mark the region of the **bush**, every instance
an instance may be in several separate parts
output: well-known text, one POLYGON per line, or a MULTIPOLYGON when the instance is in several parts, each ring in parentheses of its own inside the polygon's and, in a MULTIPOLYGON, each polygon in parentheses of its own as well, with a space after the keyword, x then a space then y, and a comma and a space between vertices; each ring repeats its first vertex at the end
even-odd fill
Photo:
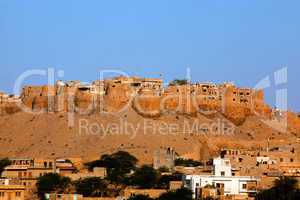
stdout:
POLYGON ((184 188, 180 188, 182 189, 179 189, 175 191, 170 191, 161 195, 157 200, 192 200, 192 192, 188 189, 184 188))
POLYGON ((88 168, 90 171, 95 167, 103 167, 107 168, 108 176, 107 175, 108 180, 109 180, 114 183, 119 183, 123 182, 126 177, 126 175, 136 168, 136 164, 138 160, 133 156, 127 152, 121 151, 116 152, 110 155, 103 155, 100 159, 100 160, 93 161, 85 164, 88 168))
POLYGON ((78 194, 82 194, 85 197, 102 197, 106 195, 107 193, 107 183, 103 180, 101 178, 95 177, 91 177, 89 178, 81 179, 77 181, 74 182, 76 190, 78 194))
POLYGON ((202 162, 193 160, 191 159, 185 159, 179 158, 175 160, 175 166, 180 166, 189 167, 193 167, 202 166, 203 164, 202 162))
POLYGON ((155 200, 149 197, 150 196, 142 195, 135 195, 137 196, 133 196, 128 199, 129 200, 155 200))
POLYGON ((167 167, 165 166, 160 167, 158 170, 161 174, 162 173, 170 172, 170 169, 167 167))
POLYGON ((287 177, 281 177, 280 179, 275 181, 275 185, 271 189, 262 191, 256 196, 256 200, 273 200, 276 196, 276 200, 293 200, 300 199, 300 190, 298 189, 297 188, 298 181, 295 179, 287 177))
POLYGON ((171 175, 165 175, 161 176, 158 182, 157 186, 158 188, 167 189, 169 188, 169 185, 170 181, 181 181, 182 179, 182 174, 173 174, 171 175))
POLYGON ((168 84, 172 86, 181 85, 187 85, 188 83, 189 82, 185 79, 175 79, 168 84))
POLYGON ((154 168, 150 166, 145 165, 138 169, 137 169, 131 178, 132 184, 141 188, 146 189, 152 188, 156 186, 158 182, 159 178, 159 174, 154 168))
POLYGON ((1 159, 0 162, 0 177, 2 173, 3 172, 5 167, 11 165, 11 161, 7 158, 3 158, 5 159, 1 159))
POLYGON ((48 173, 43 176, 39 177, 36 186, 37 184, 37 188, 38 194, 40 198, 44 198, 45 193, 51 193, 55 192, 60 193, 64 193, 71 185, 71 181, 69 178, 60 176, 59 174, 53 173, 48 173))

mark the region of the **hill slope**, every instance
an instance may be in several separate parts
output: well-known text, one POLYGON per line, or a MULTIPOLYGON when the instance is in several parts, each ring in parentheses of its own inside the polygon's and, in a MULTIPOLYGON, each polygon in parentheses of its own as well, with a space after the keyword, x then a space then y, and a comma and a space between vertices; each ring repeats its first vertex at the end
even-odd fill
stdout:
POLYGON ((148 163, 152 161, 154 151, 160 148, 166 148, 171 147, 175 149, 178 154, 187 157, 197 159, 205 159, 217 153, 221 147, 257 148, 265 147, 267 138, 273 137, 275 141, 286 143, 290 141, 295 141, 296 135, 289 132, 281 133, 272 128, 255 116, 248 117, 242 125, 236 126, 219 114, 209 117, 199 114, 192 116, 171 114, 165 115, 155 118, 144 118, 136 113, 132 108, 117 115, 102 115, 98 114, 84 115, 74 114, 74 127, 69 127, 68 123, 70 119, 66 113, 51 113, 35 115, 22 112, 17 113, 0 117, 0 144, 1 148, 0 157, 81 157, 85 160, 95 159, 100 155, 118 150, 125 150, 130 152, 137 156, 142 163, 148 163))

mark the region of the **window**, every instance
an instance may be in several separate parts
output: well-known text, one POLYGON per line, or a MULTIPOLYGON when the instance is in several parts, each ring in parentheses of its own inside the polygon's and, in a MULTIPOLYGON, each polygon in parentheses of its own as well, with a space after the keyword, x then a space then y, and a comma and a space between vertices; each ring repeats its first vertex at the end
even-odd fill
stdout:
POLYGON ((247 189, 247 184, 242 184, 242 188, 245 189, 247 189))
POLYGON ((290 162, 293 162, 295 160, 292 158, 290 158, 290 162))
POLYGON ((52 167, 52 162, 49 162, 49 167, 52 167))
POLYGON ((0 192, 0 197, 4 197, 5 195, 5 193, 4 192, 0 192))
POLYGON ((280 162, 283 162, 285 160, 282 158, 280 158, 280 162))
POLYGON ((191 186, 189 185, 191 185, 191 181, 189 180, 185 180, 185 185, 191 186))
POLYGON ((291 153, 295 154, 293 153, 295 153, 295 149, 293 148, 292 147, 291 153))
POLYGON ((223 171, 221 171, 221 176, 225 176, 225 172, 223 171))

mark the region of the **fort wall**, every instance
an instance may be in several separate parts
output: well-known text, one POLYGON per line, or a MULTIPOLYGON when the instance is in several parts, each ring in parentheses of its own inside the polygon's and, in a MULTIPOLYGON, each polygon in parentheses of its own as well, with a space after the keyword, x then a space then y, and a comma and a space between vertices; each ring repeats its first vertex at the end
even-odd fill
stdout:
MULTIPOLYGON (((100 103, 103 111, 112 112, 117 112, 130 106, 132 106, 136 112, 145 117, 158 117, 165 113, 175 113, 195 116, 199 113, 220 112, 225 116, 237 124, 242 123, 247 116, 257 114, 266 117, 271 117, 271 110, 264 100, 264 92, 261 90, 256 90, 249 88, 239 88, 231 84, 226 83, 218 85, 211 83, 200 83, 181 85, 170 85, 164 88, 163 83, 161 79, 157 79, 133 77, 117 77, 106 80, 98 80, 89 85, 84 85, 77 81, 72 81, 66 82, 58 81, 55 86, 25 86, 22 91, 19 100, 25 108, 33 111, 54 112, 62 112, 71 111, 83 113, 100 111, 100 103)), ((1 113, 13 113, 19 111, 13 103, 8 104, 5 94, 0 93, 0 103, 1 113)))

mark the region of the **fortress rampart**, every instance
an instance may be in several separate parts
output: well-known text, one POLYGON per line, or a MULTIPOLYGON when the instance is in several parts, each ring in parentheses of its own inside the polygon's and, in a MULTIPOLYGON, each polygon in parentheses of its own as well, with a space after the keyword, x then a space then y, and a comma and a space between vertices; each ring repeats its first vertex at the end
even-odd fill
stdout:
POLYGON ((232 84, 226 83, 217 85, 212 83, 190 83, 179 85, 169 85, 164 88, 162 79, 153 78, 127 77, 121 76, 110 79, 94 81, 92 84, 83 84, 79 81, 69 81, 67 82, 59 81, 53 86, 24 86, 19 97, 13 96, 9 96, 0 92, 0 103, 1 113, 10 113, 19 112, 21 108, 36 112, 67 112, 69 111, 82 113, 101 112, 99 111, 112 112, 118 112, 131 106, 136 112, 145 117, 158 117, 163 114, 170 113, 184 114, 193 116, 200 112, 207 114, 217 112, 221 112, 228 118, 237 123, 242 122, 246 117, 254 114, 258 114, 267 117, 271 117, 271 110, 264 100, 264 92, 261 90, 256 90, 249 88, 239 88, 232 84))

